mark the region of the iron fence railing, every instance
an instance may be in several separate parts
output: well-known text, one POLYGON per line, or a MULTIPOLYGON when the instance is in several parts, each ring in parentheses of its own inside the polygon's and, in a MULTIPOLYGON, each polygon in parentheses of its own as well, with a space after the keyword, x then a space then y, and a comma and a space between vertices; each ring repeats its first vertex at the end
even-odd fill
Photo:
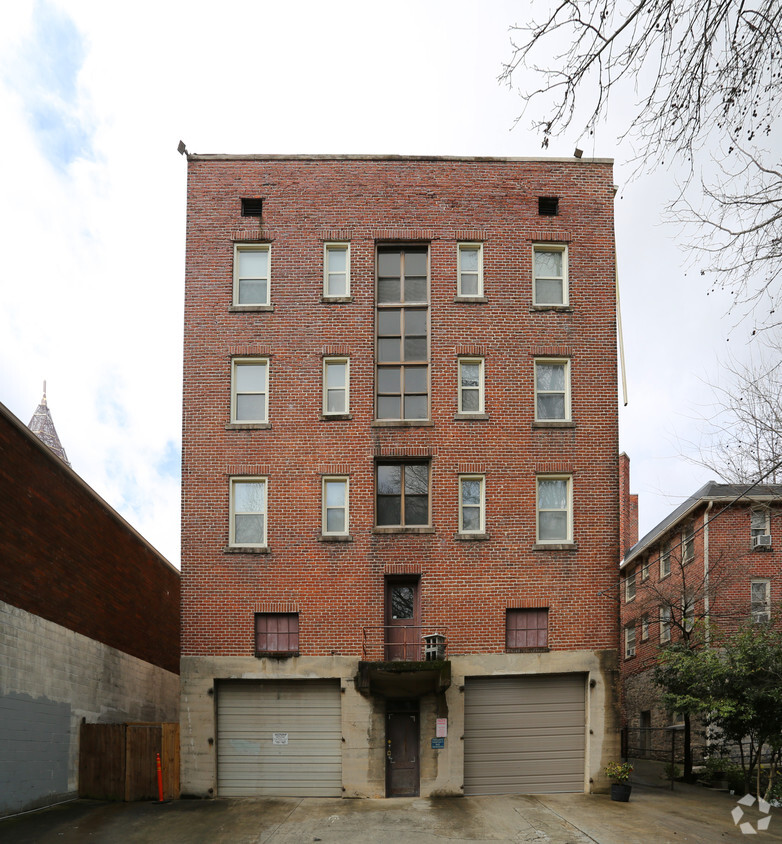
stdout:
POLYGON ((445 659, 447 644, 447 629, 442 627, 377 625, 363 627, 363 659, 369 661, 424 661, 445 659))

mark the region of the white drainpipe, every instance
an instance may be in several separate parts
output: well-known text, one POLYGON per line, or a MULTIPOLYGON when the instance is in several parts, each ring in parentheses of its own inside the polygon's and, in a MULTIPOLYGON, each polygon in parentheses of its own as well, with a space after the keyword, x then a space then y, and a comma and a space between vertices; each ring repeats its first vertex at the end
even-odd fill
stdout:
POLYGON ((703 565, 704 569, 704 619, 706 623, 705 638, 705 643, 708 648, 710 642, 709 619, 710 602, 709 597, 709 514, 714 503, 713 500, 708 503, 704 516, 704 549, 703 553, 704 559, 703 565))

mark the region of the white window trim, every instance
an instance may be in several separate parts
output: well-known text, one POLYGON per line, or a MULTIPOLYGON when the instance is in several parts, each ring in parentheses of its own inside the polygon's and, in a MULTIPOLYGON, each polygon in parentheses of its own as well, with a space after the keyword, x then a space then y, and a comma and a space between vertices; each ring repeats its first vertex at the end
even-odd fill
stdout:
MULTIPOLYGON (((540 422, 567 422, 571 421, 571 393, 570 360, 567 358, 535 358, 533 364, 534 404, 535 421, 540 422), (538 417, 538 401, 537 368, 538 364, 559 365, 563 365, 565 369, 564 374, 564 379, 565 383, 564 390, 564 417, 559 419, 542 419, 538 417)), ((559 391, 544 391, 544 394, 554 393, 559 391)))
POLYGON ((332 356, 323 358, 322 371, 322 412, 324 416, 344 415, 350 412, 350 358, 343 356, 332 356), (328 405, 327 364, 338 364, 345 363, 345 409, 340 411, 328 411, 328 405))
POLYGON ((670 543, 660 546, 659 562, 660 574, 660 579, 663 579, 671 574, 670 549, 670 543), (667 571, 663 570, 667 567, 667 571))
POLYGON ((659 622, 659 639, 661 643, 666 643, 671 641, 671 627, 672 623, 671 616, 671 611, 670 607, 660 607, 659 622))
POLYGON ((636 596, 636 573, 632 572, 625 577, 625 602, 628 603, 632 602, 636 596))
POLYGON ((230 489, 229 493, 230 503, 229 508, 230 512, 229 547, 248 548, 266 548, 268 539, 268 478, 260 476, 237 476, 230 478, 230 489), (256 483, 264 485, 264 511, 253 511, 263 513, 263 535, 261 543, 238 543, 235 538, 235 517, 237 513, 235 506, 235 487, 237 483, 256 483))
POLYGON ((533 304, 542 307, 567 307, 569 303, 568 260, 568 248, 566 244, 541 243, 533 244, 532 265, 532 290, 533 304), (562 253, 562 303, 541 303, 537 302, 536 290, 537 286, 537 277, 535 271, 535 254, 538 252, 558 252, 562 253))
POLYGON ((474 242, 461 242, 457 244, 457 296, 461 298, 475 299, 479 298, 483 298, 484 292, 483 263, 483 244, 474 242), (465 293, 462 289, 462 251, 472 251, 477 252, 478 258, 478 269, 477 273, 478 289, 476 293, 465 293))
POLYGON ((770 580, 765 578, 752 578, 750 588, 750 601, 751 619, 753 623, 764 623, 770 620, 771 603, 770 598, 770 580), (755 603, 753 600, 753 586, 760 584, 764 585, 764 610, 753 610, 755 603))
POLYGON ((536 511, 535 515, 536 525, 536 540, 537 544, 545 545, 568 544, 573 542, 573 484, 571 475, 557 474, 542 474, 536 476, 536 511), (540 522, 539 516, 541 511, 539 499, 539 494, 540 482, 547 480, 563 480, 567 482, 567 534, 566 538, 549 539, 541 539, 539 530, 540 522))
POLYGON ((641 570, 641 581, 646 581, 649 577, 650 563, 647 557, 642 563, 640 568, 641 570))
POLYGON ((644 614, 641 619, 641 641, 647 641, 649 638, 649 634, 650 624, 648 615, 644 614))
POLYGON ((693 561, 695 557, 695 525, 691 523, 682 528, 681 539, 681 547, 682 565, 687 564, 693 561))
POLYGON ((765 506, 755 506, 751 508, 750 517, 750 533, 751 537, 758 535, 766 535, 770 534, 770 509, 765 506), (752 526, 753 516, 756 513, 761 514, 763 519, 763 525, 762 529, 757 528, 752 526), (760 529, 760 533, 755 533, 753 532, 760 529))
MULTIPOLYGON (((231 365, 231 412, 230 416, 232 424, 264 424, 268 423, 269 413, 269 387, 270 365, 269 358, 265 357, 242 357, 240 358, 232 358, 231 365), (247 419, 239 420, 237 417, 237 399, 238 395, 236 383, 236 371, 237 365, 253 365, 265 367, 265 389, 262 394, 265 395, 265 417, 261 419, 247 419)), ((253 395, 262 393, 253 393, 253 395)))
POLYGON ((689 633, 694 629, 695 621, 695 616, 696 600, 693 594, 684 593, 682 601, 682 627, 684 631, 689 633))
POLYGON ((458 514, 459 530, 459 534, 470 535, 485 534, 485 476, 473 474, 462 474, 458 476, 458 484, 459 510, 458 514), (479 527, 474 530, 465 529, 463 520, 462 480, 480 481, 480 499, 479 508, 480 512, 479 523, 479 527))
POLYGON ((330 241, 324 243, 323 262, 323 294, 324 298, 332 298, 341 299, 351 296, 351 263, 350 242, 342 241, 330 241), (344 250, 346 254, 345 287, 345 293, 334 293, 329 290, 329 276, 328 255, 330 250, 344 250))
POLYGON ((350 531, 349 521, 350 513, 350 504, 349 476, 333 475, 323 476, 321 485, 322 501, 321 513, 322 517, 321 530, 323 536, 348 536, 350 531), (326 489, 327 482, 339 482, 344 483, 345 493, 344 516, 344 531, 329 531, 327 525, 327 512, 326 489))
POLYGON ((484 389, 485 372, 484 358, 480 357, 460 357, 458 360, 457 375, 458 381, 458 414, 467 416, 485 414, 484 389), (465 410, 463 407, 463 389, 476 389, 472 387, 464 388, 462 382, 462 366, 466 364, 471 365, 478 365, 479 369, 479 375, 478 394, 479 398, 478 409, 474 410, 465 410))
POLYGON ((236 243, 234 247, 233 280, 233 305, 237 307, 268 307, 270 303, 271 275, 271 244, 267 243, 259 244, 236 243), (239 271, 239 253, 244 252, 267 252, 267 257, 266 296, 266 301, 262 302, 242 303, 239 302, 239 284, 240 280, 239 271))
POLYGON ((625 658, 627 659, 636 656, 636 628, 635 624, 625 626, 625 658))

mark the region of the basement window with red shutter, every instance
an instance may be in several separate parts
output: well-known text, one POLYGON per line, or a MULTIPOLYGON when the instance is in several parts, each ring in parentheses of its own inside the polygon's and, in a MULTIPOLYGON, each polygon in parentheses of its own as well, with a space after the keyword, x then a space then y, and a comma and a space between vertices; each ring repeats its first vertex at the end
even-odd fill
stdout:
POLYGON ((536 649, 534 650, 547 649, 548 608, 535 608, 533 609, 508 609, 506 613, 506 648, 510 651, 536 649))
POLYGON ((298 613, 256 613, 255 618, 255 646, 256 656, 288 657, 299 655, 299 618, 298 613))

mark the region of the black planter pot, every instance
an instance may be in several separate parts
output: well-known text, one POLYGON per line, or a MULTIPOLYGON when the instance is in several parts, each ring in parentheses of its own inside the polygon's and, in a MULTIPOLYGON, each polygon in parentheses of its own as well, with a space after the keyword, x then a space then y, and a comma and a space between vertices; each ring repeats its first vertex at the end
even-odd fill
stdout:
POLYGON ((611 783, 611 801, 628 802, 630 797, 632 786, 626 783, 611 783))

